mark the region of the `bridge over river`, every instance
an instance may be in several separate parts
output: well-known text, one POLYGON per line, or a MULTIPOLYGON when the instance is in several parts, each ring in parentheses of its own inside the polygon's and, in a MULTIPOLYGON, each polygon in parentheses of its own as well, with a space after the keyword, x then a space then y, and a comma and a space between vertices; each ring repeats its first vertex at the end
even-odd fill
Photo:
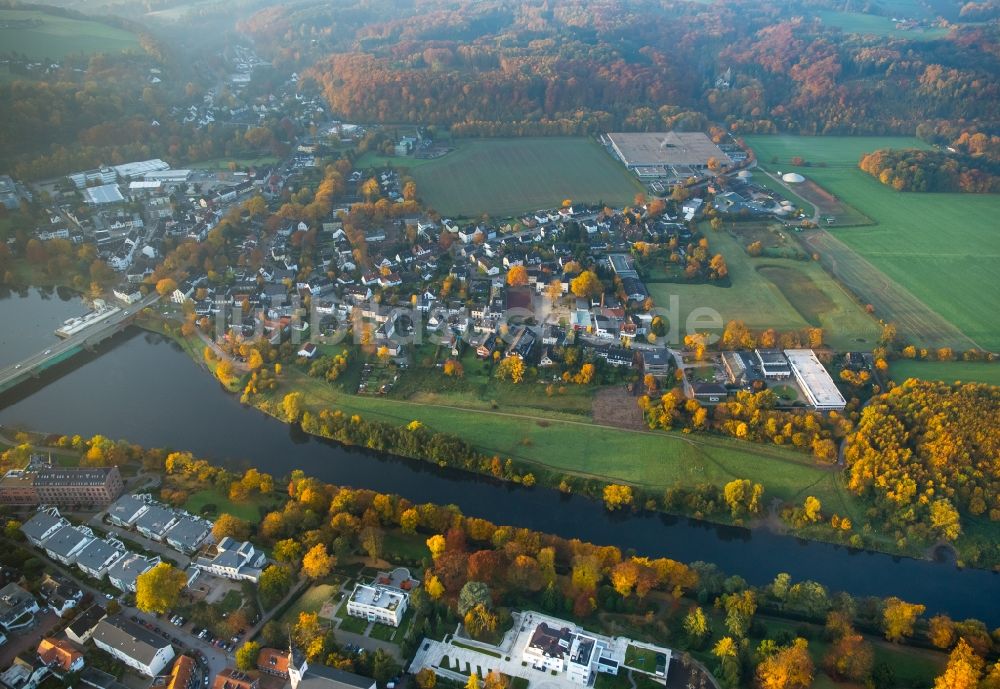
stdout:
MULTIPOLYGON (((110 316, 78 330, 68 337, 20 361, 0 369, 0 392, 6 391, 31 378, 35 377, 43 370, 70 358, 82 350, 90 348, 125 328, 133 319, 138 312, 156 302, 161 296, 154 292, 141 300, 122 309, 110 316)), ((8 323, 4 326, 17 329, 17 323, 8 323)))

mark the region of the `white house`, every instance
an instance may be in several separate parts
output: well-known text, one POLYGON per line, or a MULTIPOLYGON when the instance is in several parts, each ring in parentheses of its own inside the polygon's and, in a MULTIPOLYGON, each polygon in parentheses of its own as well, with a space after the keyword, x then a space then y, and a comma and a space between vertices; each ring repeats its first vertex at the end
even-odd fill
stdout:
POLYGON ((236 580, 247 580, 257 583, 266 560, 266 554, 258 550, 249 542, 238 542, 229 537, 225 537, 216 545, 215 552, 212 556, 199 557, 194 564, 197 568, 215 576, 236 580))
POLYGON ((94 630, 92 638, 96 646, 124 664, 149 677, 154 677, 160 674, 175 654, 172 646, 160 636, 122 617, 115 617, 102 620, 94 630))

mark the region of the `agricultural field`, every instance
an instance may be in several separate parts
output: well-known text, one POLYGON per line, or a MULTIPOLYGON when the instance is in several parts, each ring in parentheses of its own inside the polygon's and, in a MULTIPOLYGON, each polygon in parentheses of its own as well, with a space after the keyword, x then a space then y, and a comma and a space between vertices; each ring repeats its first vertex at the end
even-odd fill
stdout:
POLYGON ((747 140, 768 167, 788 168, 790 157, 799 155, 813 165, 795 169, 837 197, 845 199, 877 224, 871 227, 809 233, 808 239, 830 269, 875 309, 875 316, 896 323, 902 335, 921 345, 1000 349, 1000 330, 993 316, 1000 307, 1000 288, 995 279, 995 266, 1000 253, 994 230, 995 219, 1000 211, 1000 195, 899 193, 888 188, 855 167, 862 153, 882 148, 928 147, 917 139, 902 137, 840 137, 752 136, 747 140))
MULTIPOLYGON (((879 37, 908 38, 912 40, 925 40, 942 37, 947 34, 948 29, 936 28, 901 29, 896 27, 896 23, 889 17, 856 12, 821 10, 816 13, 816 17, 826 26, 839 29, 845 33, 879 37)), ((913 16, 909 11, 905 16, 913 16)))
POLYGON ((93 21, 62 17, 35 11, 5 9, 0 11, 0 42, 5 51, 24 54, 33 59, 60 59, 67 55, 82 53, 111 53, 140 48, 138 39, 134 33, 93 21), (23 26, 8 26, 12 22, 31 22, 23 26))
POLYGON ((992 385, 1000 386, 1000 362, 972 362, 958 361, 950 362, 906 360, 897 360, 890 363, 889 374, 891 379, 897 382, 902 382, 909 378, 917 378, 927 380, 936 380, 950 383, 955 381, 988 383, 992 385))
POLYGON ((880 329, 878 325, 848 293, 815 262, 750 256, 745 251, 745 242, 736 240, 726 231, 708 232, 711 251, 722 253, 726 259, 732 287, 721 287, 709 284, 667 283, 646 283, 658 307, 670 309, 670 296, 677 295, 681 335, 691 312, 700 307, 712 308, 719 313, 724 321, 741 320, 752 329, 798 330, 811 326, 824 327, 826 343, 841 350, 874 345, 880 329))
POLYGON ((485 213, 497 217, 505 217, 536 209, 556 207, 565 199, 589 203, 603 202, 612 205, 628 204, 643 189, 633 177, 595 142, 586 138, 546 138, 492 139, 459 140, 454 151, 439 159, 423 161, 391 159, 395 166, 402 167, 415 163, 407 172, 416 182, 419 195, 428 206, 446 215, 476 217, 485 213))

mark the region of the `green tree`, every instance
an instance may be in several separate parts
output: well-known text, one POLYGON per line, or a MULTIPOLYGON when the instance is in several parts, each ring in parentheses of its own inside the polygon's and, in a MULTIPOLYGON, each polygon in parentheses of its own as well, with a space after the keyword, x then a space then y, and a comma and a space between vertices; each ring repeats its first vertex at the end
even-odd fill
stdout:
POLYGON ((458 611, 463 617, 466 613, 477 605, 483 605, 488 608, 492 608, 492 596, 488 585, 479 581, 467 581, 460 591, 458 601, 458 611))
POLYGON ((256 667, 257 658, 260 651, 260 644, 254 641, 248 641, 237 649, 235 655, 235 661, 238 669, 245 672, 253 671, 256 667))
POLYGON ((262 572, 258 584, 258 590, 262 603, 268 610, 281 601, 291 588, 292 582, 292 574, 286 565, 271 565, 262 572))

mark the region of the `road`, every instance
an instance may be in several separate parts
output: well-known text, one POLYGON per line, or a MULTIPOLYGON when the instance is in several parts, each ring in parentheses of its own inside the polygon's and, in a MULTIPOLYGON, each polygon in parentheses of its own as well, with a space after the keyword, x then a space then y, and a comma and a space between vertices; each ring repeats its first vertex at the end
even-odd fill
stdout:
POLYGON ((84 329, 72 337, 60 341, 43 350, 7 367, 0 369, 0 390, 4 390, 17 383, 19 379, 45 367, 50 362, 57 359, 73 349, 85 346, 92 340, 101 339, 109 332, 115 330, 141 310, 157 301, 161 296, 154 291, 142 300, 123 309, 109 318, 84 329))

